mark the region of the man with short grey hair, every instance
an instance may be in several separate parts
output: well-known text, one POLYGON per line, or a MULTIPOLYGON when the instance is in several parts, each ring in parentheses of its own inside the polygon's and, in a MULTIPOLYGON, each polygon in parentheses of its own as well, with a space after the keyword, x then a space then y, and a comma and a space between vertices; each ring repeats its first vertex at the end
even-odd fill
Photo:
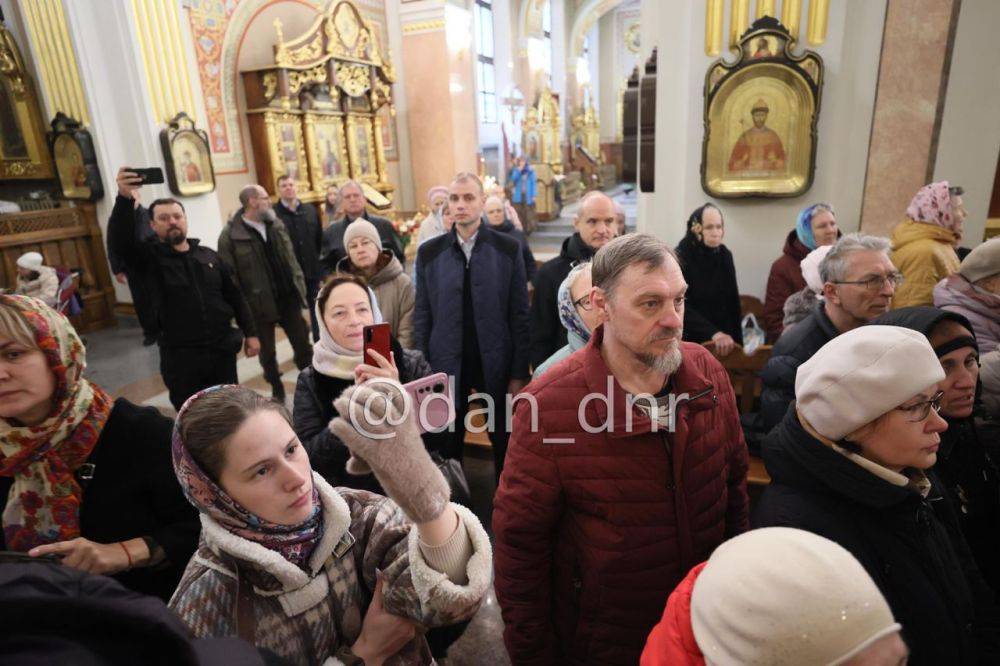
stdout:
POLYGON ((638 663, 647 635, 660 616, 667 597, 692 566, 704 560, 722 541, 748 529, 747 454, 728 373, 705 347, 681 341, 686 283, 675 255, 667 244, 648 234, 631 234, 610 241, 594 254, 589 304, 605 318, 587 343, 530 384, 516 406, 506 465, 494 503, 495 585, 505 624, 505 642, 513 664, 638 663))
POLYGON ((390 220, 367 212, 367 201, 362 188, 358 182, 351 180, 342 185, 339 192, 344 218, 330 224, 323 233, 321 257, 320 261, 327 273, 337 271, 337 265, 347 254, 343 239, 347 226, 360 217, 374 224, 382 243, 382 249, 391 250, 398 260, 405 266, 405 257, 401 241, 390 220))
POLYGON ((301 370, 311 364, 312 354, 308 330, 300 310, 306 305, 305 281, 287 230, 272 208, 269 196, 261 185, 248 185, 241 190, 239 196, 241 208, 225 226, 219 237, 218 250, 220 257, 230 269, 253 314, 260 342, 259 360, 275 400, 284 403, 285 391, 276 359, 275 324, 280 324, 293 348, 296 366, 301 370))
POLYGON ((826 255, 818 268, 824 284, 821 301, 813 312, 781 336, 773 348, 771 357, 762 372, 763 386, 761 401, 762 428, 767 433, 784 418, 789 405, 794 399, 796 369, 829 341, 840 334, 866 324, 890 309, 895 289, 903 279, 889 258, 890 244, 887 239, 853 232, 841 238, 826 255))

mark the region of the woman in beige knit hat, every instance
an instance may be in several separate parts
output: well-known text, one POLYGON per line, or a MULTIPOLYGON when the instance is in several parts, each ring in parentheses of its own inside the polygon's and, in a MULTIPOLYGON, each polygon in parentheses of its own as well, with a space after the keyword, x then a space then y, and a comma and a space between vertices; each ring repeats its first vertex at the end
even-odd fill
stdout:
POLYGON ((781 526, 803 529, 835 541, 854 555, 879 587, 903 629, 903 637, 911 651, 910 664, 953 664, 994 663, 997 656, 984 651, 984 645, 996 644, 995 630, 980 621, 995 610, 992 598, 961 537, 954 516, 945 510, 938 516, 930 503, 940 498, 932 471, 945 422, 938 414, 941 396, 937 386, 946 376, 932 348, 924 335, 902 327, 867 325, 836 337, 796 371, 796 401, 763 443, 763 457, 772 482, 761 498, 752 522, 756 527, 781 526))
POLYGON ((764 665, 773 666, 811 665, 900 666, 909 654, 888 604, 870 576, 849 552, 830 540, 802 530, 776 527, 749 531, 720 545, 707 561, 695 567, 669 597, 661 622, 652 630, 641 658, 640 666, 764 665))

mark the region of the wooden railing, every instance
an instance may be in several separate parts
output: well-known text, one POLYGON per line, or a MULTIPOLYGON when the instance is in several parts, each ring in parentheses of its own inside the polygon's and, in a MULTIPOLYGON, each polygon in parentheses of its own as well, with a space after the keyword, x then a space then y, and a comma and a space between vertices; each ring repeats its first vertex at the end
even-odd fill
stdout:
POLYGON ((83 332, 115 325, 114 310, 115 297, 101 233, 93 204, 81 204, 74 207, 65 207, 4 215, 0 215, 0 285, 12 289, 16 283, 16 259, 24 253, 34 251, 42 253, 46 266, 80 269, 79 292, 83 302, 83 311, 70 319, 79 332, 83 332))

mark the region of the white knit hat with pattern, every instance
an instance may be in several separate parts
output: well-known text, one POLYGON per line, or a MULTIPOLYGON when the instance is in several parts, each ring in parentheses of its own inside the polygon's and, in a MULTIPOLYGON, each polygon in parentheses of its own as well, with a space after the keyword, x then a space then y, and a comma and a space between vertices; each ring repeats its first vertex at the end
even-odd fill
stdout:
POLYGON ((708 664, 715 666, 757 665, 785 666, 842 664, 878 640, 901 629, 884 598, 864 568, 847 550, 831 540, 802 530, 780 527, 772 527, 749 531, 718 546, 695 581, 691 598, 691 622, 695 639, 708 664))
POLYGON ((943 380, 945 374, 937 357, 926 337, 917 331, 896 326, 866 325, 842 334, 829 341, 796 370, 795 393, 798 411, 819 434, 836 442, 943 380))

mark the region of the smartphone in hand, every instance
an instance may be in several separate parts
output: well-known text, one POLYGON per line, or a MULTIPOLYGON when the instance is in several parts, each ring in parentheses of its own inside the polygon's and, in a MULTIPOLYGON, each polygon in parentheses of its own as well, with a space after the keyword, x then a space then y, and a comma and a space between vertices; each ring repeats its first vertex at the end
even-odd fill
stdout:
POLYGON ((135 168, 127 167, 126 171, 135 173, 142 178, 142 185, 153 184, 160 184, 164 183, 164 175, 162 169, 154 167, 155 168, 135 168))
POLYGON ((411 399, 411 405, 420 433, 439 432, 448 426, 456 417, 451 388, 448 377, 445 373, 436 373, 403 385, 404 390, 408 393, 411 399))
POLYGON ((377 367, 379 365, 369 353, 370 350, 374 350, 388 361, 391 360, 390 324, 386 323, 382 323, 363 327, 364 363, 377 367))

